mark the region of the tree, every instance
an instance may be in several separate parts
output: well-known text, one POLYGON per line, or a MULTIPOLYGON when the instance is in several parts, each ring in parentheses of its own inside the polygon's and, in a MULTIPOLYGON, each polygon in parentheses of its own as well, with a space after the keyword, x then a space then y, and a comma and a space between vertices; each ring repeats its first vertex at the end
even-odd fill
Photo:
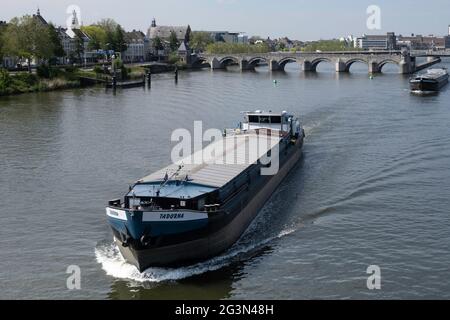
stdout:
POLYGON ((114 50, 121 53, 127 50, 127 45, 125 39, 125 33, 123 29, 120 25, 117 24, 115 28, 114 34, 113 37, 114 43, 113 50, 114 50))
POLYGON ((213 43, 213 40, 208 32, 193 32, 192 35, 190 42, 190 47, 196 51, 204 51, 209 44, 213 43))
POLYGON ((185 38, 185 43, 190 43, 192 30, 191 29, 190 25, 188 25, 187 28, 185 38))
POLYGON ((171 50, 171 52, 174 52, 178 50, 180 44, 179 43, 176 33, 172 30, 170 34, 169 41, 169 46, 171 50))
POLYGON ((35 59, 39 64, 40 60, 48 60, 54 55, 54 47, 49 30, 48 26, 43 24, 36 19, 28 15, 18 18, 12 19, 4 33, 3 37, 4 43, 4 53, 13 56, 17 56, 28 60, 29 71, 31 72, 31 60, 35 59))
POLYGON ((53 47, 53 57, 55 58, 60 57, 64 57, 65 55, 65 51, 63 47, 62 43, 57 30, 54 25, 50 23, 48 26, 50 39, 53 47))
POLYGON ((75 34, 74 40, 75 46, 75 53, 77 58, 80 63, 82 62, 82 57, 84 54, 85 47, 84 46, 84 40, 82 36, 81 30, 74 30, 75 34))
POLYGON ((98 25, 92 25, 88 26, 84 26, 80 28, 85 34, 89 36, 90 40, 88 46, 89 50, 101 50, 99 49, 107 50, 108 48, 106 47, 107 41, 107 33, 105 29, 98 25))
POLYGON ((112 19, 103 19, 95 24, 86 27, 82 27, 83 32, 85 32, 91 39, 87 47, 92 50, 97 50, 101 49, 106 50, 112 50, 116 52, 123 52, 127 50, 127 45, 125 39, 125 32, 123 28, 117 22, 112 19))
POLYGON ((304 51, 311 52, 315 52, 316 50, 327 51, 343 51, 348 50, 348 47, 347 47, 345 42, 342 42, 338 40, 322 40, 318 41, 312 42, 306 45, 302 50, 304 51))
POLYGON ((4 55, 3 49, 4 45, 3 34, 6 28, 6 26, 0 23, 0 64, 2 63, 4 55))
POLYGON ((162 41, 160 37, 155 37, 153 41, 153 46, 156 51, 164 49, 163 48, 162 41))
POLYGON ((97 27, 98 26, 103 29, 106 35, 105 45, 104 49, 109 50, 117 51, 116 36, 116 29, 118 25, 119 24, 112 19, 103 19, 97 23, 97 27))
POLYGON ((275 47, 276 51, 285 51, 286 47, 285 43, 278 41, 275 47))
POLYGON ((113 33, 116 28, 116 27, 118 24, 117 22, 112 19, 103 19, 95 24, 107 32, 113 33))

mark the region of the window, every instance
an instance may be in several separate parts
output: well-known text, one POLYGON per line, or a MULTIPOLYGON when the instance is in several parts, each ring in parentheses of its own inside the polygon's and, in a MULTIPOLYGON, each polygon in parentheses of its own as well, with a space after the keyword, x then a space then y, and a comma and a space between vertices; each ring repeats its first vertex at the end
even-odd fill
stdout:
POLYGON ((271 123, 276 124, 281 124, 281 116, 272 116, 271 119, 271 123))
POLYGON ((249 116, 249 122, 254 123, 259 123, 259 117, 257 116, 249 116))
POLYGON ((260 116, 259 119, 260 119, 260 123, 270 123, 270 117, 268 116, 260 116))

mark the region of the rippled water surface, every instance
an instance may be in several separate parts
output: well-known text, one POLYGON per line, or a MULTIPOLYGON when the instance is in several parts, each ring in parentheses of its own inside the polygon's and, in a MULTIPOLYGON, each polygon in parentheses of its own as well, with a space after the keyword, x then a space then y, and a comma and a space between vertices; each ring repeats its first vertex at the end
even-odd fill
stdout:
POLYGON ((181 73, 177 85, 169 74, 154 76, 151 90, 131 89, 113 94, 99 88, 25 95, 0 99, 0 193, 2 197, 0 212, 0 298, 139 299, 308 298, 450 298, 450 102, 450 85, 437 95, 425 97, 412 96, 408 90, 408 78, 397 74, 395 66, 385 66, 384 73, 370 80, 365 65, 355 65, 349 74, 336 74, 331 65, 324 64, 316 74, 305 74, 290 64, 285 73, 270 73, 263 66, 255 72, 242 73, 236 70, 212 72, 208 70, 181 73), (129 183, 170 163, 171 131, 177 128, 192 129, 194 120, 203 120, 205 128, 234 127, 241 119, 240 111, 254 109, 289 110, 300 115, 307 134, 303 159, 280 186, 242 238, 226 253, 209 261, 178 269, 153 268, 142 273, 125 263, 112 244, 112 235, 106 223, 104 208, 107 200, 122 196, 129 183), (68 265, 78 265, 81 269, 81 290, 67 290, 66 284, 68 265), (381 290, 368 290, 366 269, 370 264, 381 267, 381 290))

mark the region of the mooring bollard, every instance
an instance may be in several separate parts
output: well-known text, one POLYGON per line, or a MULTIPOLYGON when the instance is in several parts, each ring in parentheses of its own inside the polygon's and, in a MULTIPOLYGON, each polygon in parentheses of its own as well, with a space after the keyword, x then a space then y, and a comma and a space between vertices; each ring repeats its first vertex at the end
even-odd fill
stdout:
POLYGON ((112 77, 112 84, 113 90, 116 90, 117 84, 117 79, 115 75, 112 77))
POLYGON ((175 82, 178 82, 178 69, 179 68, 175 67, 175 82))

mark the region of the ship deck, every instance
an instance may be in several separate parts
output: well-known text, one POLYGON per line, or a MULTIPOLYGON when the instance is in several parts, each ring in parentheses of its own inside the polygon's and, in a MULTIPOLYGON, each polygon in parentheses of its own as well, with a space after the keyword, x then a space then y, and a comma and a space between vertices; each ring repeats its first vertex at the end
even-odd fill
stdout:
POLYGON ((202 150, 197 151, 181 160, 151 174, 138 181, 140 183, 146 183, 157 182, 162 183, 166 180, 173 180, 188 181, 195 184, 217 188, 221 188, 240 174, 253 164, 279 143, 282 136, 288 133, 273 130, 271 134, 264 130, 228 135, 217 141, 211 143, 202 150))

